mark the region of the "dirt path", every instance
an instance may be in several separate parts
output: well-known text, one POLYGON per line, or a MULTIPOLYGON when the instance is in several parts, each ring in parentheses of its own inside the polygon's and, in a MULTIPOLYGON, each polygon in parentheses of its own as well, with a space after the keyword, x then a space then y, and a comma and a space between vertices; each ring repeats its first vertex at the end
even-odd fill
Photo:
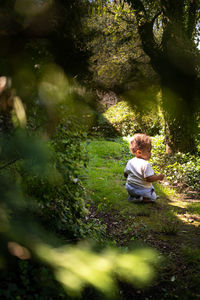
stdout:
POLYGON ((91 209, 91 217, 96 217, 100 219, 102 223, 107 225, 107 236, 119 246, 130 246, 139 243, 150 246, 158 250, 165 258, 165 262, 157 279, 151 286, 144 290, 136 290, 131 286, 122 283, 119 299, 142 299, 146 300, 151 299, 200 299, 200 216, 195 214, 189 214, 187 208, 188 204, 200 202, 199 194, 193 192, 178 194, 174 197, 154 204, 143 204, 145 209, 134 214, 128 210, 122 213, 115 209, 108 211, 103 211, 97 212, 94 206, 91 209), (152 224, 149 219, 151 215, 160 216, 169 206, 177 216, 173 219, 164 219, 160 229, 157 223, 152 224), (169 222, 168 227, 172 226, 172 232, 161 232, 165 222, 169 222), (172 225, 174 221, 174 228, 172 225))

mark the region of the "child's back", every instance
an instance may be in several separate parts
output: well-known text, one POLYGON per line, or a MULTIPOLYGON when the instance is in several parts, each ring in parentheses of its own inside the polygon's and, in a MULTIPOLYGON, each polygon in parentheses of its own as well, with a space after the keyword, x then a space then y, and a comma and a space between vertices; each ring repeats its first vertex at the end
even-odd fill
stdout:
POLYGON ((123 175, 127 178, 126 188, 130 196, 129 199, 143 201, 148 202, 155 201, 157 197, 154 190, 152 183, 153 182, 164 179, 164 175, 160 174, 158 175, 154 175, 154 172, 148 160, 150 159, 152 146, 151 145, 151 138, 145 134, 135 134, 130 142, 130 151, 135 157, 128 161, 123 175))

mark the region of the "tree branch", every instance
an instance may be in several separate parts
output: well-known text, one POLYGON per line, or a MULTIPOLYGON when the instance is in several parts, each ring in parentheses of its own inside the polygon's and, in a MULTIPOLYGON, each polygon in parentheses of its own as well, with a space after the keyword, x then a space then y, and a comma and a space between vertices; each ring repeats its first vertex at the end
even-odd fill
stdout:
MULTIPOLYGON (((121 16, 119 16, 121 20, 122 20, 132 25, 133 25, 133 21, 131 21, 121 16)), ((117 14, 109 9, 107 9, 108 13, 109 13, 115 16, 117 14)))
MULTIPOLYGON (((138 30, 141 40, 144 52, 150 57, 151 61, 152 62, 156 59, 160 56, 160 50, 155 40, 153 30, 153 26, 155 19, 159 16, 160 12, 157 14, 150 20, 142 14, 141 15, 141 10, 138 10, 138 6, 144 12, 143 6, 141 2, 142 1, 136 0, 138 1, 133 1, 133 7, 135 10, 138 26, 138 30)), ((153 64, 153 62, 152 65, 154 68, 153 64)))

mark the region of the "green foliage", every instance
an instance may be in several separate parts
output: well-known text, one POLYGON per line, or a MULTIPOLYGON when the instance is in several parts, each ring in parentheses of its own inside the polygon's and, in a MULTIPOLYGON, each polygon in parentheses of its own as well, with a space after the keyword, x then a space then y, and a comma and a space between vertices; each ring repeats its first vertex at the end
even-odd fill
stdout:
POLYGON ((66 246, 55 249, 52 248, 47 245, 39 245, 37 249, 37 254, 45 261, 52 266, 53 266, 56 272, 56 279, 61 282, 69 295, 80 295, 80 293, 83 289, 85 285, 91 285, 105 294, 103 295, 115 299, 116 295, 116 279, 122 279, 129 283, 133 284, 137 287, 143 287, 149 283, 154 278, 155 274, 154 267, 159 263, 157 252, 151 249, 136 249, 128 252, 120 249, 112 249, 108 248, 95 254, 94 250, 87 243, 76 246, 66 246))
POLYGON ((44 259, 38 258, 38 266, 31 262, 25 263, 22 268, 16 266, 18 258, 19 259, 29 259, 33 252, 35 257, 35 243, 41 240, 41 244, 45 242, 55 247, 65 242, 72 242, 77 239, 89 237, 99 241, 103 240, 105 229, 96 219, 90 221, 86 219, 87 210, 84 203, 85 191, 81 183, 80 172, 86 167, 87 156, 82 143, 86 136, 80 127, 73 121, 68 119, 65 124, 60 124, 57 129, 51 141, 45 141, 41 136, 31 135, 24 131, 18 129, 9 136, 1 137, 1 172, 0 176, 1 184, 1 200, 0 215, 1 233, 0 238, 4 246, 1 251, 1 257, 2 263, 0 267, 7 268, 10 263, 10 269, 2 273, 1 296, 5 299, 10 299, 14 292, 17 297, 23 297, 29 295, 34 295, 35 299, 49 297, 43 286, 50 286, 51 295, 60 293, 65 296, 65 294, 55 280, 55 276, 49 267, 39 262, 44 259), (48 284, 41 280, 40 272, 46 268, 48 284), (14 241, 13 252, 9 253, 8 246, 10 241, 14 241), (24 258, 22 254, 24 251, 29 254, 24 258), (15 270, 12 276, 12 266, 15 270), (8 286, 10 292, 5 292, 8 286), (52 233, 57 233, 53 237, 52 233), (62 240, 57 240, 59 236, 62 240))
POLYGON ((94 125, 91 130, 90 132, 89 130, 89 136, 96 138, 98 137, 101 138, 106 137, 111 138, 109 137, 115 138, 119 136, 120 135, 119 133, 115 128, 103 115, 104 114, 98 114, 96 120, 95 124, 94 125))
POLYGON ((162 119, 158 114, 153 111, 149 111, 149 113, 144 114, 137 112, 136 108, 132 109, 128 103, 124 101, 120 101, 115 105, 111 107, 103 114, 104 118, 99 125, 101 130, 105 129, 109 122, 116 130, 119 134, 123 136, 132 135, 135 133, 140 132, 146 133, 149 135, 153 135, 158 134, 162 127, 162 119))
POLYGON ((199 54, 198 45, 195 40, 199 41, 199 2, 183 1, 168 2, 166 6, 166 1, 148 1, 138 0, 136 1, 126 0, 131 6, 134 11, 137 22, 137 27, 144 52, 149 56, 151 65, 155 71, 160 77, 162 92, 162 107, 166 125, 166 140, 168 144, 173 152, 194 153, 196 152, 195 140, 198 129, 196 119, 196 115, 199 111, 199 107, 197 99, 199 98, 199 89, 196 83, 199 79, 199 62, 195 60, 195 56, 199 54))
POLYGON ((139 78, 143 80, 148 76, 151 81, 152 71, 148 63, 148 60, 145 53, 142 51, 138 33, 136 27, 136 20, 134 11, 126 2, 111 2, 107 1, 106 5, 101 6, 103 4, 95 1, 91 5, 91 13, 86 23, 85 27, 88 35, 90 33, 88 40, 88 48, 92 53, 89 61, 90 65, 90 69, 92 73, 93 81, 96 85, 101 86, 107 89, 112 89, 122 87, 129 87, 133 81, 137 81, 139 78))
POLYGON ((39 219, 48 230, 56 232, 60 234, 65 234, 66 239, 85 237, 86 235, 95 236, 95 230, 92 230, 92 224, 87 224, 85 217, 87 213, 84 200, 85 196, 85 191, 81 181, 81 173, 85 169, 88 157, 82 142, 86 138, 86 133, 82 131, 81 127, 75 124, 75 120, 68 119, 65 123, 60 124, 57 128, 55 133, 49 145, 50 153, 48 163, 48 174, 32 174, 23 166, 19 166, 19 172, 22 176, 22 183, 24 193, 33 199, 37 208, 35 213, 39 219), (90 229, 88 233, 88 228, 90 229))
POLYGON ((190 153, 184 153, 178 152, 172 155, 169 155, 166 153, 164 140, 165 140, 164 136, 160 135, 162 136, 157 136, 153 138, 153 143, 152 156, 151 160, 155 171, 164 173, 169 181, 173 184, 180 187, 184 185, 194 189, 199 189, 200 169, 200 158, 199 154, 195 155, 191 155, 190 153))
POLYGON ((39 299, 44 300, 51 297, 57 298, 59 294, 60 299, 65 299, 66 293, 55 279, 52 270, 44 264, 31 261, 21 260, 15 259, 15 272, 10 272, 4 269, 1 273, 0 277, 1 281, 0 297, 3 299, 14 299, 21 300, 26 298, 35 299, 39 299))

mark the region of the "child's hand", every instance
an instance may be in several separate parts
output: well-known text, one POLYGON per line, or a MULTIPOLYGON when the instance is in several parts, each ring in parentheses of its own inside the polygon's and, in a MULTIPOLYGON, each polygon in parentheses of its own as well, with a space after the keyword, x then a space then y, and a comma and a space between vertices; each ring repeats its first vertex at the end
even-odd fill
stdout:
POLYGON ((159 181, 163 180, 165 176, 162 174, 157 174, 159 175, 154 175, 150 176, 145 179, 147 182, 152 182, 159 181))
POLYGON ((165 176, 166 175, 160 174, 158 175, 159 177, 158 181, 159 180, 163 180, 165 176))

